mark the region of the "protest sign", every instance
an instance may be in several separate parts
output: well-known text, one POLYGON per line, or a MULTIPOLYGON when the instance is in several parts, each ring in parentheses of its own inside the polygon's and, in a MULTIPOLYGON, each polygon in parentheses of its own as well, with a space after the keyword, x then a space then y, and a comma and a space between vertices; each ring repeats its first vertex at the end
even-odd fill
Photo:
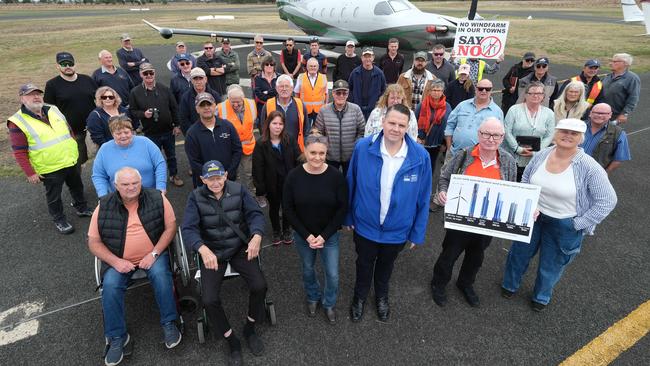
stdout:
POLYGON ((455 57, 464 58, 498 59, 504 53, 509 25, 509 21, 461 20, 457 26, 453 51, 455 57))

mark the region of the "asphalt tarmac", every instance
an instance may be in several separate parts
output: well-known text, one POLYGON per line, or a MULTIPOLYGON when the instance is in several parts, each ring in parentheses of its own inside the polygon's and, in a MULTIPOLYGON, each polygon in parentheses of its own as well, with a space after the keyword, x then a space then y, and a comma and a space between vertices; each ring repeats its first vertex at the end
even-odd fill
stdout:
MULTIPOLYGON (((650 202, 646 184, 650 169, 642 157, 650 154, 645 116, 650 115, 649 99, 643 98, 626 127, 634 160, 626 163, 610 177, 618 195, 618 206, 597 229, 596 236, 586 238, 582 250, 557 286, 551 303, 543 313, 534 313, 529 305, 536 269, 536 261, 531 267, 518 294, 508 301, 500 296, 500 282, 510 242, 493 239, 475 285, 481 300, 480 308, 470 308, 451 282, 448 287, 449 303, 442 309, 432 302, 429 287, 433 265, 440 251, 444 232, 441 213, 431 213, 425 245, 400 253, 391 282, 392 315, 388 323, 377 322, 372 299, 362 322, 354 325, 347 316, 355 274, 355 254, 350 232, 343 232, 340 243, 340 291, 337 308, 339 321, 334 326, 326 324, 323 314, 311 319, 305 313, 299 259, 294 246, 270 247, 262 252, 264 272, 269 285, 268 297, 274 301, 278 322, 276 326, 264 325, 258 328, 267 349, 263 356, 257 357, 244 350, 244 361, 250 365, 435 365, 545 365, 558 364, 650 298, 650 251, 645 238, 650 236, 647 213, 650 202)), ((0 267, 0 363, 22 365, 103 365, 102 354, 104 344, 100 301, 96 300, 93 260, 86 246, 87 218, 77 218, 70 207, 65 210, 77 230, 73 235, 63 236, 57 233, 48 215, 42 186, 31 186, 21 178, 0 178, 0 200, 5 203, 0 215, 1 252, 0 267), (22 323, 37 314, 43 316, 34 322, 22 323), (9 344, 20 334, 33 334, 9 344), (25 310, 27 303, 40 310, 25 310)), ((183 314, 186 325, 182 343, 173 350, 165 350, 155 302, 149 286, 129 291, 126 301, 127 324, 135 346, 133 355, 124 360, 125 365, 225 364, 225 343, 218 336, 209 335, 206 344, 198 344, 195 313, 183 314)), ((225 307, 236 333, 241 336, 247 303, 245 284, 239 277, 226 282, 223 289, 225 307)), ((647 336, 614 361, 612 365, 643 365, 650 359, 650 340, 647 336)), ((168 83, 163 66, 173 52, 174 38, 167 46, 143 48, 144 52, 158 68, 162 83, 168 83)), ((177 221, 181 222, 192 180, 183 175, 186 185, 181 188, 169 187, 168 196, 175 209, 177 221)), ((550 72, 562 79, 578 73, 575 67, 551 64, 550 72)), ((89 177, 91 167, 89 163, 82 169, 89 202, 97 202, 89 177)), ((507 58, 501 71, 489 77, 497 85, 515 59, 507 58)), ((178 145, 179 172, 187 171, 188 164, 182 146, 178 145)), ((642 74, 642 96, 647 96, 650 74, 642 74)), ((67 191, 62 195, 65 203, 72 201, 67 191)), ((249 49, 239 49, 241 61, 249 49)), ((198 49, 199 44, 190 44, 190 50, 198 49)))

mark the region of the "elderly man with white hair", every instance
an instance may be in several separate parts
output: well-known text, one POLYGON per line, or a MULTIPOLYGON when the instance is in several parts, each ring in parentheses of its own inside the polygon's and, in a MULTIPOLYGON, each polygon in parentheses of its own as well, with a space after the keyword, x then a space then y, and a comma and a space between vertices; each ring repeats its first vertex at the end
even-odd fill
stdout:
POLYGON ((605 91, 605 96, 602 101, 612 107, 612 115, 617 123, 623 124, 627 122, 628 116, 635 108, 638 103, 641 83, 638 75, 629 70, 633 61, 633 57, 626 53, 617 53, 611 58, 610 65, 612 72, 603 78, 603 87, 605 91))
MULTIPOLYGON (((501 147, 505 134, 504 126, 498 118, 488 116, 480 125, 478 129, 478 144, 463 149, 456 153, 450 162, 444 166, 440 174, 438 198, 440 203, 444 205, 447 200, 447 191, 452 173, 460 172, 465 175, 509 181, 516 181, 517 172, 515 159, 501 147)), ((465 252, 462 266, 460 270, 456 284, 471 307, 479 307, 479 298, 473 288, 476 276, 482 264, 485 250, 490 244, 492 237, 484 235, 451 229, 447 229, 442 245, 442 251, 435 264, 431 283, 433 299, 437 305, 444 306, 447 301, 445 287, 451 279, 454 264, 462 252, 465 252)))
POLYGON ((97 87, 108 86, 115 90, 119 94, 122 101, 122 106, 128 106, 130 91, 135 85, 127 72, 123 69, 114 65, 112 53, 106 50, 99 51, 98 58, 101 66, 93 72, 92 77, 97 85, 97 87))
POLYGON ((241 182, 247 189, 252 190, 252 154, 256 143, 253 131, 255 122, 257 118, 257 112, 255 102, 251 99, 245 97, 243 89, 238 84, 232 84, 227 89, 227 99, 217 106, 218 117, 229 121, 236 129, 242 144, 242 154, 237 174, 241 182))
MULTIPOLYGON (((304 136, 308 133, 307 118, 307 109, 303 101, 299 98, 292 96, 294 86, 293 79, 288 75, 285 74, 278 77, 276 81, 276 85, 277 97, 269 98, 267 101, 260 114, 261 116, 260 120, 264 121, 272 111, 279 110, 285 115, 285 130, 289 137, 298 143, 301 151, 304 151, 304 136)), ((264 130, 264 126, 261 126, 260 130, 264 130)))

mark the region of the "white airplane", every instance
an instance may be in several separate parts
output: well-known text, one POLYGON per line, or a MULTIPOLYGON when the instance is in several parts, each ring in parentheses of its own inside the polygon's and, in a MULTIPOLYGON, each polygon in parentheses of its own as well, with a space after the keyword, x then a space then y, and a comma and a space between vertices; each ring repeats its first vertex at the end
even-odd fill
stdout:
POLYGON ((644 15, 643 13, 634 0, 621 0, 621 4, 624 18, 623 21, 626 22, 639 22, 644 23, 644 15))
MULTIPOLYGON (((440 43, 448 47, 453 45, 456 25, 462 19, 439 14, 422 12, 407 0, 278 0, 277 5, 280 18, 287 21, 290 25, 303 31, 307 36, 272 34, 260 34, 268 41, 283 41, 291 36, 296 42, 307 43, 316 35, 322 45, 343 46, 350 39, 357 41, 357 45, 368 46, 386 47, 388 38, 398 38, 402 50, 418 50, 429 49, 435 44, 440 43)), ((216 31, 159 27, 147 21, 143 20, 149 26, 160 32, 161 36, 167 39, 176 34, 218 37, 226 37, 247 40, 252 40, 257 33, 216 31)), ((477 0, 472 0, 467 19, 475 19, 477 0)))

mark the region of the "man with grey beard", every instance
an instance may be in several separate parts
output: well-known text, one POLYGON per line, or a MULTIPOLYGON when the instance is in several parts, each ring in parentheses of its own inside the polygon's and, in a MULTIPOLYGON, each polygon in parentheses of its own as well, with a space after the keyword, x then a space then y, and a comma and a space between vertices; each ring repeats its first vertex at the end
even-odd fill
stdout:
POLYGON ((83 185, 80 175, 80 170, 77 162, 79 154, 72 130, 62 113, 56 106, 43 104, 43 91, 31 82, 20 87, 19 92, 21 107, 15 114, 8 118, 7 124, 14 157, 26 176, 29 183, 36 184, 43 182, 45 187, 48 210, 54 221, 57 230, 64 235, 74 232, 74 228, 66 219, 61 198, 62 189, 64 181, 69 189, 77 215, 81 217, 91 217, 93 211, 88 208, 83 190, 83 185))

